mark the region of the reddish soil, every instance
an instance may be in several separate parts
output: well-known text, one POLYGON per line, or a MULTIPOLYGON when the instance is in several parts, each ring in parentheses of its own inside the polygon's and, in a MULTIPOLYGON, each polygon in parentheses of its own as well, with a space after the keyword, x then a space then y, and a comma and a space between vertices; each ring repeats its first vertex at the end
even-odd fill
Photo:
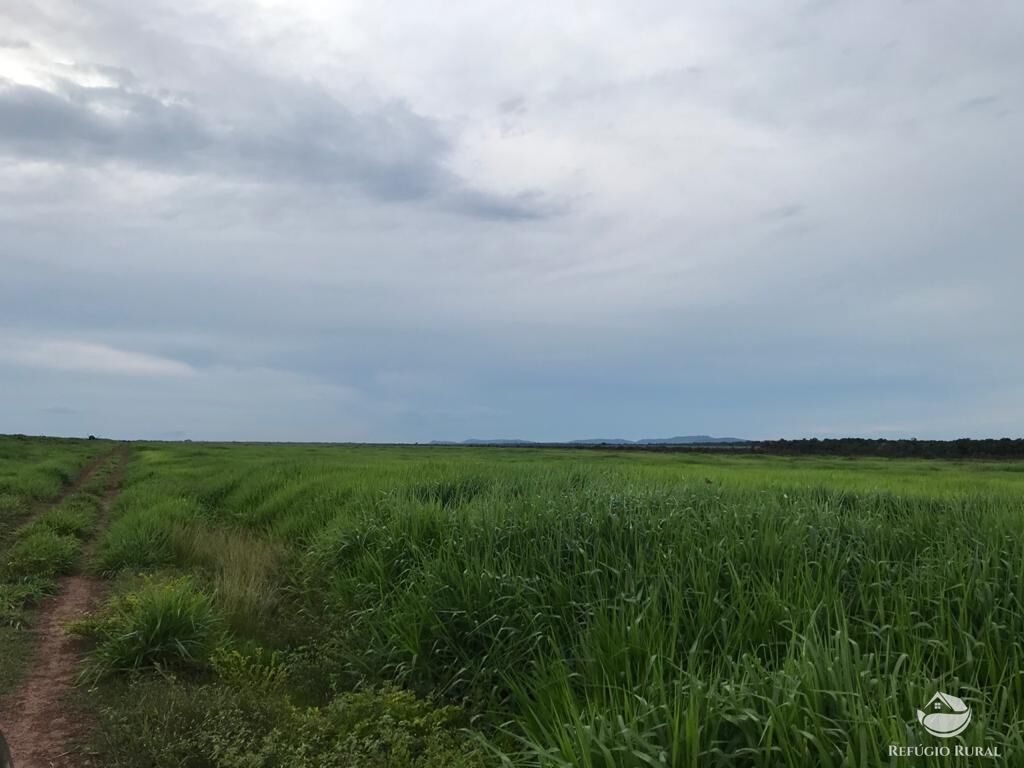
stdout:
MULTIPOLYGON (((64 625, 95 607, 103 592, 104 584, 95 578, 79 573, 62 578, 58 593, 43 605, 32 630, 36 637, 34 655, 30 671, 13 693, 0 703, 0 728, 6 737, 16 768, 80 768, 81 764, 72 748, 82 735, 84 728, 81 715, 67 708, 67 698, 73 685, 79 656, 77 644, 64 630, 64 625)), ((62 496, 61 500, 82 486, 89 476, 108 460, 119 462, 105 494, 97 528, 104 528, 110 505, 118 493, 125 461, 125 450, 121 449, 113 456, 109 454, 91 462, 62 496)), ((83 562, 87 561, 92 548, 90 541, 83 556, 83 562)))

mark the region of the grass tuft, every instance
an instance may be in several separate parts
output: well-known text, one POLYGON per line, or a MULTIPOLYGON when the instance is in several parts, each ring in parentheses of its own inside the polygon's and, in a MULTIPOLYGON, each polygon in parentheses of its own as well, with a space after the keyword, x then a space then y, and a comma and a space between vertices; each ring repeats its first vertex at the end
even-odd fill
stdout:
POLYGON ((97 616, 81 620, 72 626, 72 632, 92 640, 97 644, 90 654, 83 675, 93 681, 115 674, 151 669, 170 670, 198 670, 207 668, 210 655, 225 638, 223 622, 209 595, 199 589, 192 579, 180 578, 170 581, 149 580, 140 589, 114 597, 97 616))
MULTIPOLYGON (((123 513, 112 522, 101 541, 93 561, 93 567, 102 574, 109 576, 125 569, 157 568, 173 564, 176 560, 173 539, 174 530, 181 522, 194 519, 198 514, 198 507, 193 501, 183 498, 158 499, 145 498, 135 508, 129 507, 129 513, 123 513)), ((130 500, 119 500, 119 506, 130 505, 130 500)))
POLYGON ((81 542, 74 536, 58 534, 44 526, 17 539, 7 552, 0 573, 5 581, 13 582, 53 577, 70 572, 76 563, 81 547, 81 542))

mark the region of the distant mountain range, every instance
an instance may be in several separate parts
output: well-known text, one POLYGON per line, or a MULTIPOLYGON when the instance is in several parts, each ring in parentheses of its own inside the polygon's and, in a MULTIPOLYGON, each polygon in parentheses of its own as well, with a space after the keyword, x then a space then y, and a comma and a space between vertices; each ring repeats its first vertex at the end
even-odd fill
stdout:
POLYGON ((564 445, 681 445, 735 443, 744 443, 750 441, 732 437, 716 437, 705 435, 691 435, 665 438, 649 438, 634 441, 620 438, 601 438, 572 440, 563 442, 551 441, 544 442, 515 439, 469 439, 461 441, 432 441, 431 445, 506 445, 510 446, 523 445, 543 445, 547 444, 564 445))

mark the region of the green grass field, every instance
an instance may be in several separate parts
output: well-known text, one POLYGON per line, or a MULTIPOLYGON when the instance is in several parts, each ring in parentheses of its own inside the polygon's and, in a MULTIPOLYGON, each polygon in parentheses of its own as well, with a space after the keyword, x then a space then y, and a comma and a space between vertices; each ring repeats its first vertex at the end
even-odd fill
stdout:
MULTIPOLYGON (((997 746, 1006 765, 1024 760, 1024 463, 859 460, 530 449, 179 444, 134 444, 124 487, 87 567, 112 581, 106 606, 72 627, 91 644, 82 666, 79 702, 98 723, 89 746, 110 766, 371 766, 657 766, 904 765, 908 759, 889 757, 890 746, 997 746), (947 743, 926 734, 915 714, 939 690, 961 697, 974 710, 971 727, 947 743)), ((949 765, 947 758, 916 757, 914 765, 949 765)))

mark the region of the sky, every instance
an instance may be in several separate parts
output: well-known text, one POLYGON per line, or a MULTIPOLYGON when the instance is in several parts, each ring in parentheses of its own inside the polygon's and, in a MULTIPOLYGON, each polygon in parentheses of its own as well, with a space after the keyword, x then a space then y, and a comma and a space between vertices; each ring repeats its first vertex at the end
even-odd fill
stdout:
POLYGON ((0 432, 164 439, 419 441, 501 437, 546 440, 710 434, 752 438, 856 436, 937 438, 1024 436, 1024 141, 1024 4, 1008 0, 980 4, 946 1, 619 2, 278 0, 5 0, 0 6, 0 432))

